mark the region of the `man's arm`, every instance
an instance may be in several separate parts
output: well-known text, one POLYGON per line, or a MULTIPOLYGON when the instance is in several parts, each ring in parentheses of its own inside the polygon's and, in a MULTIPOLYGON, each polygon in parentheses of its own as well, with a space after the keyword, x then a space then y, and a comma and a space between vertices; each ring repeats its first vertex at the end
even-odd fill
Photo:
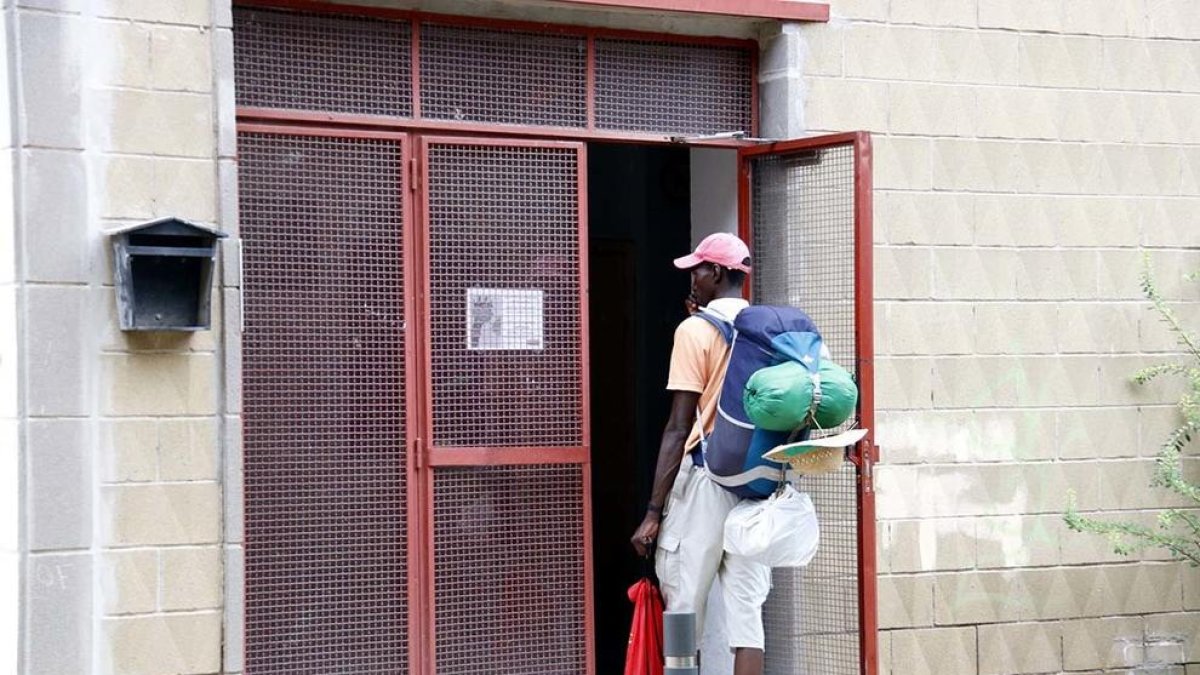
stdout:
POLYGON ((670 416, 662 436, 650 501, 643 521, 630 539, 639 556, 649 556, 654 541, 658 535, 661 513, 683 460, 685 445, 695 420, 699 393, 684 391, 674 391, 670 416))

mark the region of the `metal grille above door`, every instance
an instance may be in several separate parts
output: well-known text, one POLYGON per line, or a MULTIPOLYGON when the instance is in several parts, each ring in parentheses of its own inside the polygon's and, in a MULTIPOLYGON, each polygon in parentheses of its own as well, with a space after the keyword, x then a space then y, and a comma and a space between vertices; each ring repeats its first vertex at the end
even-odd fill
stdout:
POLYGON ((772 675, 872 675, 876 672, 875 541, 874 495, 871 478, 874 455, 871 236, 871 160, 868 134, 843 134, 768 145, 743 151, 742 220, 750 235, 754 257, 753 292, 756 303, 797 306, 812 316, 836 361, 854 372, 860 389, 859 414, 846 425, 870 428, 873 433, 850 453, 850 460, 836 473, 802 479, 801 487, 812 496, 821 526, 821 549, 807 569, 774 569, 773 589, 765 607, 767 674, 772 675))
POLYGON ((441 675, 593 673, 591 613, 588 381, 586 362, 585 241, 584 147, 573 143, 434 138, 422 140, 420 161, 427 268, 427 355, 432 476, 430 602, 434 609, 434 669, 441 675))
POLYGON ((246 671, 258 675, 408 673, 409 651, 407 464, 408 409, 405 272, 404 137, 384 134, 364 139, 289 130, 243 131, 239 137, 240 218, 244 262, 243 411, 244 436, 246 671))

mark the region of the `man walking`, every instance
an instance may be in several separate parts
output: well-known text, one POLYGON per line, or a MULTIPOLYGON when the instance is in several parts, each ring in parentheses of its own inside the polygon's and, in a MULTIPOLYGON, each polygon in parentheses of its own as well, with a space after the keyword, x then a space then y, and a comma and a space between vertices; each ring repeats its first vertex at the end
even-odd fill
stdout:
MULTIPOLYGON (((698 640, 703 629, 705 606, 712 583, 719 575, 731 650, 735 653, 734 675, 762 675, 764 640, 761 610, 770 588, 771 570, 765 565, 723 552, 724 519, 740 498, 711 480, 703 465, 702 441, 712 431, 716 418, 718 401, 730 355, 730 345, 719 329, 706 319, 693 315, 680 324, 675 334, 667 388, 673 393, 671 412, 662 437, 651 496, 644 519, 630 540, 639 555, 649 556, 657 541, 656 566, 668 612, 690 612, 696 615, 698 640)), ((705 238, 692 254, 675 260, 675 267, 691 272, 690 310, 701 308, 732 323, 738 313, 749 304, 742 298, 745 279, 750 270, 750 254, 747 245, 734 235, 719 233, 705 238)))

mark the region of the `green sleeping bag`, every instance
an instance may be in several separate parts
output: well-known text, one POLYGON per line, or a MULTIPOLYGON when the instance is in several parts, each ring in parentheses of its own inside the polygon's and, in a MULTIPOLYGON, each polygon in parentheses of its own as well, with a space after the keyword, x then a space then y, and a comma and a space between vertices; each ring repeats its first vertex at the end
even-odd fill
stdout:
POLYGON ((790 431, 807 426, 823 429, 831 429, 844 423, 854 412, 858 397, 858 389, 849 372, 829 359, 822 359, 819 371, 821 391, 820 399, 810 419, 809 412, 813 402, 814 382, 804 366, 794 361, 760 369, 750 377, 744 391, 744 405, 750 420, 760 428, 772 431, 790 431))

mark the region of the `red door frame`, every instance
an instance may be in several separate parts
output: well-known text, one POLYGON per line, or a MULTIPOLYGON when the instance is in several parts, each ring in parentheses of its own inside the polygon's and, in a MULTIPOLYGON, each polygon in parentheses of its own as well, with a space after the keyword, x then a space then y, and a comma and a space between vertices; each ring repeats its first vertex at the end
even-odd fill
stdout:
POLYGON ((415 248, 420 275, 415 287, 422 310, 413 325, 423 340, 415 355, 420 371, 419 389, 420 412, 416 419, 422 441, 418 447, 422 499, 416 505, 410 496, 410 510, 421 514, 419 573, 415 580, 410 566, 410 581, 423 588, 422 605, 421 662, 424 673, 436 673, 436 615, 434 541, 434 472, 436 468, 502 465, 577 465, 581 467, 582 493, 586 675, 595 675, 594 600, 591 519, 591 431, 590 340, 588 303, 587 152, 585 143, 575 142, 470 136, 438 136, 414 135, 415 149, 410 174, 416 200, 414 220, 421 239, 415 248), (432 365, 432 322, 429 231, 430 215, 426 176, 429 146, 434 144, 502 147, 571 149, 576 152, 578 217, 580 332, 581 361, 580 368, 582 445, 569 447, 438 447, 431 442, 434 427, 432 365))
POLYGON ((872 147, 870 133, 859 131, 775 142, 739 149, 739 232, 749 242, 752 229, 750 158, 838 146, 853 145, 854 160, 855 341, 860 393, 859 404, 859 425, 869 430, 868 435, 852 449, 849 458, 858 468, 857 495, 859 582, 858 586, 861 671, 863 675, 875 675, 878 671, 877 563, 877 534, 873 468, 879 457, 879 449, 875 442, 873 279, 873 240, 872 147))

